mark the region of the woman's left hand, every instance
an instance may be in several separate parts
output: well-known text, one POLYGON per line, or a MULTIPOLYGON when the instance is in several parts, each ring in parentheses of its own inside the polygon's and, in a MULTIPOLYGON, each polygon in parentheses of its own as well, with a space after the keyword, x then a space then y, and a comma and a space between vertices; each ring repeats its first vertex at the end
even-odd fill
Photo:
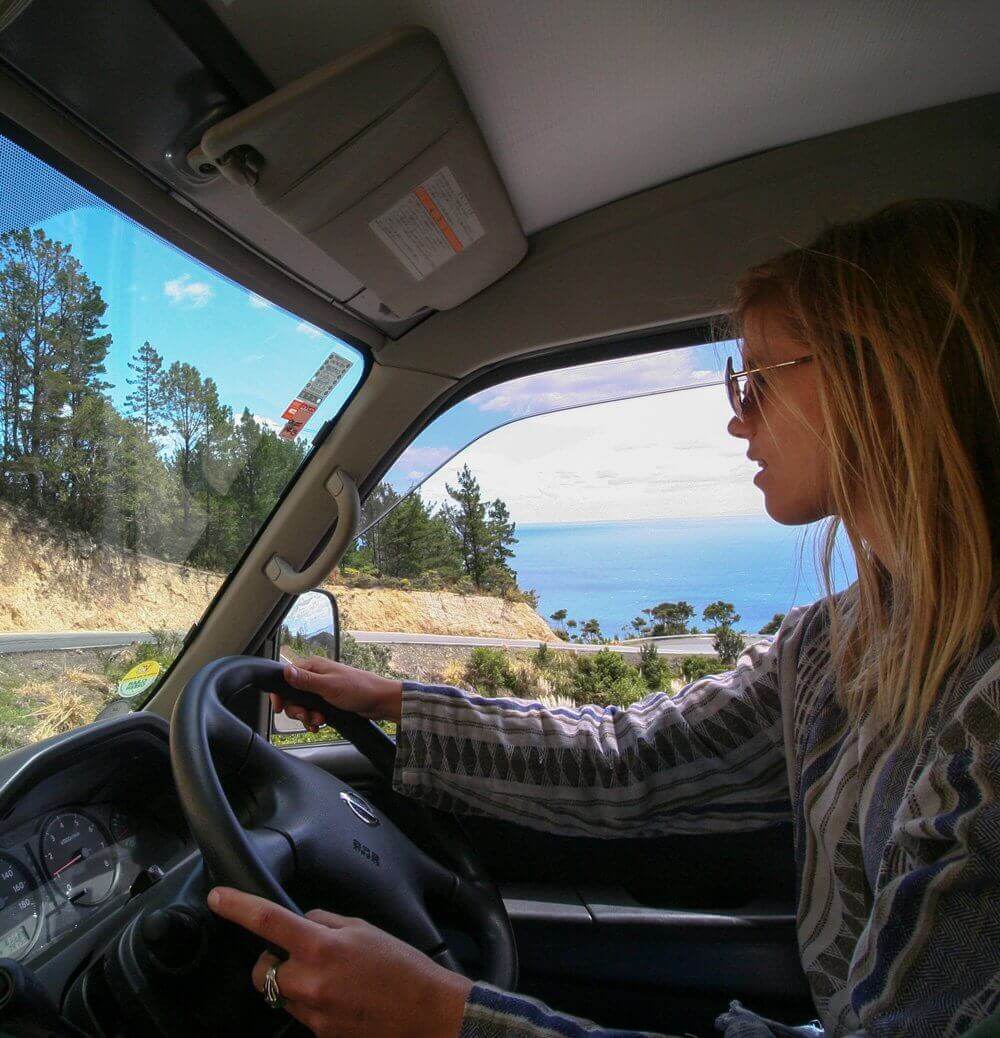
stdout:
MULTIPOLYGON (((319 1036, 382 1038, 457 1038, 471 981, 444 968, 409 945, 362 920, 314 909, 303 918, 270 901, 226 887, 215 887, 208 896, 208 905, 215 913, 288 952, 288 959, 280 964, 276 976, 285 1010, 319 1036)), ((265 950, 252 970, 252 983, 263 993, 266 970, 280 960, 265 950)))

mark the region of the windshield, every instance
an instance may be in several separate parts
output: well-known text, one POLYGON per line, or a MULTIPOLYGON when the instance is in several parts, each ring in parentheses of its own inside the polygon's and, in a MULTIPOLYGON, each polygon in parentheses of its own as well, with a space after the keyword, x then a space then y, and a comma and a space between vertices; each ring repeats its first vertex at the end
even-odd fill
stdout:
POLYGON ((0 137, 0 630, 0 752, 88 723, 105 709, 125 709, 148 694, 300 465, 320 424, 338 413, 363 376, 361 352, 233 283, 171 246, 8 139, 0 137))

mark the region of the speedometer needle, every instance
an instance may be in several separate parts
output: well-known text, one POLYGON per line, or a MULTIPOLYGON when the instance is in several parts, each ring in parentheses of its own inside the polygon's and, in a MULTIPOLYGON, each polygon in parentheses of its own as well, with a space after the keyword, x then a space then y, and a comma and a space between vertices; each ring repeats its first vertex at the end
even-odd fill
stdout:
POLYGON ((83 859, 83 853, 78 853, 77 855, 58 869, 54 871, 53 878, 57 877, 60 873, 74 864, 83 859))

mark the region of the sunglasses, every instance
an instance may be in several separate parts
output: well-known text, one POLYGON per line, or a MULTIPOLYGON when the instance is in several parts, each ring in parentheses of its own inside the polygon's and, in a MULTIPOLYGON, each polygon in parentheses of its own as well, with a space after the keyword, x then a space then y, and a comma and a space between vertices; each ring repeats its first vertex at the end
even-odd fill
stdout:
POLYGON ((812 355, 771 365, 734 371, 731 357, 726 358, 725 381, 728 400, 738 420, 742 421, 747 411, 758 403, 760 394, 759 380, 752 377, 759 372, 798 365, 815 359, 812 355), (746 380, 741 388, 740 379, 746 380))

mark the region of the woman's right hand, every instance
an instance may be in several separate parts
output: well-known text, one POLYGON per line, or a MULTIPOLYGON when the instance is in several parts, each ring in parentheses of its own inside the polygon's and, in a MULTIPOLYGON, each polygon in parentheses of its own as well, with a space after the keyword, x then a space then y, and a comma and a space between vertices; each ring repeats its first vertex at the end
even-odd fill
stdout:
MULTIPOLYGON (((282 674, 291 687, 316 694, 334 706, 372 720, 400 721, 402 700, 402 682, 384 677, 318 656, 312 656, 305 660, 286 664, 282 674)), ((300 721, 309 730, 315 732, 325 721, 322 714, 285 701, 280 693, 270 693, 275 713, 284 711, 287 717, 300 721)))

